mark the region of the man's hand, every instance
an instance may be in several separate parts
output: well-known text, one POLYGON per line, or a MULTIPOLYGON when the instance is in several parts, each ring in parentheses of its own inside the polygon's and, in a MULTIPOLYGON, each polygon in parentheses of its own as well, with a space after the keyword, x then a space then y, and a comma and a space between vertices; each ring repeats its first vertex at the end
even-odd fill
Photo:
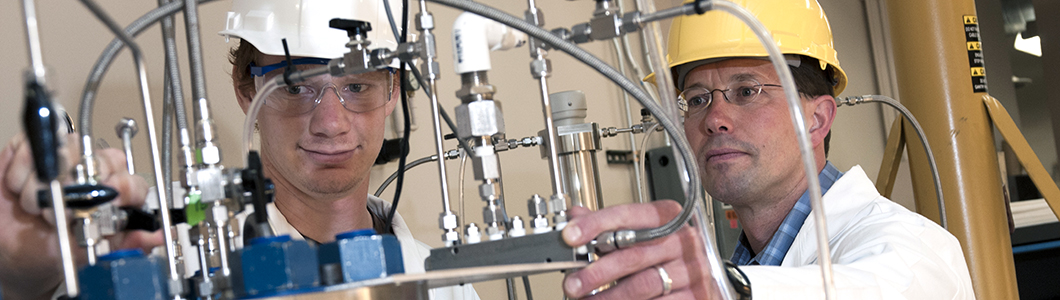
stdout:
MULTIPOLYGON (((18 134, 0 152, 0 282, 6 299, 40 299, 50 297, 62 279, 58 239, 54 225, 54 213, 49 209, 38 208, 37 191, 48 186, 40 184, 36 178, 31 150, 24 136, 18 134)), ((127 174, 124 153, 115 149, 103 149, 96 152, 99 163, 100 183, 116 189, 120 196, 111 203, 117 206, 142 207, 147 193, 147 183, 142 177, 127 174)), ((146 250, 161 244, 163 239, 160 231, 155 233, 138 231, 112 236, 109 242, 117 248, 142 248, 146 250)), ((61 152, 66 175, 80 157, 73 134, 61 152)), ((84 265, 86 252, 72 239, 73 250, 78 260, 78 265, 84 265)))
MULTIPOLYGON (((698 230, 687 225, 675 233, 668 236, 608 253, 582 270, 569 274, 564 281, 563 288, 567 296, 576 298, 585 296, 598 287, 617 281, 614 285, 589 299, 719 299, 720 295, 713 283, 698 230), (662 268, 672 281, 671 290, 668 295, 663 295, 665 283, 658 268, 662 268)), ((584 245, 605 231, 652 228, 660 226, 678 215, 681 209, 680 205, 673 201, 659 201, 647 204, 633 204, 610 207, 593 213, 582 207, 574 207, 569 211, 573 219, 563 230, 563 237, 567 244, 573 246, 584 245)))

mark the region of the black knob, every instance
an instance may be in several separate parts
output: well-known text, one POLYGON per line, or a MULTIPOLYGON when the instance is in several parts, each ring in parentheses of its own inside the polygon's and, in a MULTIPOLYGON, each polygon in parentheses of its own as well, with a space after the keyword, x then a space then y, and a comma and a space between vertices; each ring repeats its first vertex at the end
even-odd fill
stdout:
MULTIPOLYGON (((63 187, 63 197, 68 208, 80 209, 91 208, 105 203, 115 199, 118 195, 118 191, 110 187, 101 185, 74 185, 63 187)), ((46 189, 38 191, 38 205, 42 208, 51 207, 51 196, 46 189)))
POLYGON ((54 108, 51 98, 45 87, 34 81, 30 81, 24 86, 25 106, 23 123, 27 138, 31 147, 38 180, 47 183, 59 176, 59 138, 57 131, 60 116, 54 108))
POLYGON ((268 222, 266 205, 272 201, 273 191, 271 190, 274 186, 270 180, 264 176, 264 171, 260 156, 257 151, 251 151, 248 153, 247 166, 241 172, 242 181, 244 190, 251 192, 251 203, 254 208, 254 216, 256 221, 261 222, 268 222))
POLYGON ((368 32, 372 30, 371 24, 368 22, 349 19, 334 18, 329 21, 329 27, 333 28, 347 31, 348 37, 353 37, 356 35, 360 35, 365 36, 368 32))

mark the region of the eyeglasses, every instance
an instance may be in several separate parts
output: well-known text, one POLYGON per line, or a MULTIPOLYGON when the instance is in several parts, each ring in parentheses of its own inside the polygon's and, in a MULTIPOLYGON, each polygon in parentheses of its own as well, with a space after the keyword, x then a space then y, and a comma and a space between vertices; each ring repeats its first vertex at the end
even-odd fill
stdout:
MULTIPOLYGON (((314 77, 309 80, 295 85, 282 87, 267 95, 264 105, 286 115, 301 115, 312 111, 321 101, 326 94, 334 94, 346 109, 352 112, 366 112, 374 110, 389 102, 393 84, 393 77, 394 69, 388 71, 374 72, 336 77, 325 75, 314 77)), ((250 66, 252 70, 258 69, 255 75, 256 87, 260 90, 264 83, 281 74, 282 66, 271 65, 263 67, 250 66)), ((301 63, 296 59, 294 65, 318 64, 314 61, 305 61, 301 63)))
POLYGON ((781 85, 771 84, 763 84, 753 79, 745 79, 729 85, 728 89, 709 89, 701 87, 692 87, 682 91, 678 98, 678 107, 689 115, 698 115, 706 111, 708 107, 712 104, 714 91, 720 91, 726 102, 739 106, 745 106, 752 103, 757 100, 765 87, 781 87, 781 85))

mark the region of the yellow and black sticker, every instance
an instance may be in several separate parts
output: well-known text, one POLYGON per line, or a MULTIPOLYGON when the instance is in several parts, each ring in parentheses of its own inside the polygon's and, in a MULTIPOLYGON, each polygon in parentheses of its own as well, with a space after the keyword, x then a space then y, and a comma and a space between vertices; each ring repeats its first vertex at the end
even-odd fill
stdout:
POLYGON ((982 45, 980 41, 980 34, 978 24, 977 16, 973 15, 963 15, 964 32, 966 39, 966 49, 968 53, 969 64, 973 90, 974 93, 983 93, 987 92, 987 87, 985 73, 984 61, 982 51, 982 45))
POLYGON ((983 67, 972 67, 971 70, 971 76, 975 77, 976 76, 985 76, 985 68, 983 67))

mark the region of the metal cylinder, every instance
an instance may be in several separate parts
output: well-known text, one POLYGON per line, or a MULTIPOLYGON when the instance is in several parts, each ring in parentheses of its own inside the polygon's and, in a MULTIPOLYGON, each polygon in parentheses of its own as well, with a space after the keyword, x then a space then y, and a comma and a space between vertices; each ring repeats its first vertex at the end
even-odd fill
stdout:
MULTIPOLYGON (((559 168, 562 174, 563 189, 567 192, 571 204, 575 206, 582 206, 594 211, 603 207, 602 196, 599 192, 600 184, 597 161, 595 152, 600 149, 600 131, 596 123, 584 123, 587 115, 587 106, 585 96, 580 90, 573 90, 554 93, 549 95, 552 104, 551 110, 557 130, 558 140, 556 147, 559 154, 559 168)), ((547 152, 542 148, 542 157, 546 156, 547 152)))
POLYGON ((603 208, 602 196, 599 191, 600 189, 600 183, 597 160, 595 150, 586 150, 560 154, 560 167, 566 175, 564 178, 564 186, 567 191, 572 205, 585 207, 593 211, 603 208))
MULTIPOLYGON (((977 62, 973 59, 980 48, 974 0, 897 0, 888 2, 893 49, 901 100, 922 124, 933 149, 943 181, 949 229, 961 243, 969 268, 977 299, 1017 299, 1018 295, 1006 215, 991 123, 980 99, 985 95, 985 78, 981 59, 977 62)), ((929 218, 937 219, 938 211, 931 174, 919 141, 911 138, 909 148, 913 183, 918 212, 929 218)))

